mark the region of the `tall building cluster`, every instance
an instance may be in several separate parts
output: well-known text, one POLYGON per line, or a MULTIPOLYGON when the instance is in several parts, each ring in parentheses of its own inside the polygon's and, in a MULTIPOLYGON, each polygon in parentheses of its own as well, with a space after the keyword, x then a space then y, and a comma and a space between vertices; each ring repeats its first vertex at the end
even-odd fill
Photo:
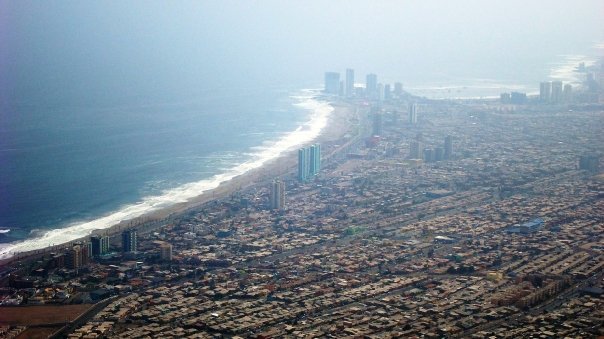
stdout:
POLYGON ((74 244, 69 245, 62 253, 52 254, 52 264, 49 265, 56 268, 65 268, 69 269, 76 270, 85 266, 89 264, 91 257, 93 257, 92 250, 92 241, 83 242, 79 241, 74 244))
POLYGON ((390 100, 394 97, 399 97, 403 95, 403 84, 399 82, 394 83, 394 85, 379 83, 377 75, 373 73, 367 74, 365 78, 365 87, 355 87, 355 74, 354 70, 349 68, 345 70, 345 75, 342 80, 339 72, 325 72, 324 93, 331 95, 337 95, 348 99, 355 98, 361 98, 378 101, 390 100))
POLYGON ((76 270, 89 264, 90 260, 94 257, 102 256, 109 253, 109 236, 98 236, 96 235, 91 237, 89 241, 79 241, 74 244, 69 246, 63 253, 53 254, 53 267, 64 267, 70 269, 76 270))
MULTIPOLYGON (((106 255, 110 255, 110 237, 106 235, 92 235, 88 241, 79 241, 70 245, 60 253, 56 254, 52 253, 52 262, 49 266, 56 268, 65 268, 73 270, 77 270, 86 266, 95 258, 102 257, 106 255)), ((122 232, 121 236, 123 255, 131 255, 138 251, 138 245, 137 230, 133 228, 122 232)), ((160 259, 167 261, 172 260, 172 245, 166 242, 162 242, 159 247, 160 251, 160 259)))
POLYGON ((89 258, 88 246, 81 244, 77 244, 67 250, 65 257, 65 267, 72 269, 77 269, 83 266, 88 264, 89 258))
POLYGON ((444 138, 444 142, 442 147, 439 146, 434 148, 425 148, 423 137, 421 133, 419 133, 414 140, 410 141, 410 146, 409 159, 421 159, 428 163, 433 162, 452 159, 453 157, 453 137, 449 135, 444 138))
POLYGON ((554 104, 567 103, 572 102, 572 84, 565 84, 561 81, 549 81, 547 82, 541 82, 540 87, 539 98, 541 102, 554 104))
POLYGON ((509 93, 501 93, 500 98, 501 103, 506 104, 526 104, 528 98, 526 94, 527 93, 519 92, 513 92, 509 93))
POLYGON ((315 144, 311 146, 299 149, 298 154, 298 181, 304 182, 308 180, 319 173, 321 166, 321 149, 320 144, 315 144))

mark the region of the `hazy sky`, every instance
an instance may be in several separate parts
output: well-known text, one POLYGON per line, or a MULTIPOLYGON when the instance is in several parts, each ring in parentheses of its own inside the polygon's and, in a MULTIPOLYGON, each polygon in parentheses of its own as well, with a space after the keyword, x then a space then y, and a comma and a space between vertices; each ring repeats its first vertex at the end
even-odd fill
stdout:
POLYGON ((325 70, 343 71, 347 67, 356 68, 359 81, 366 72, 376 72, 388 81, 421 82, 422 77, 452 76, 495 77, 500 73, 510 77, 530 64, 539 64, 549 55, 586 53, 591 45, 604 39, 604 0, 492 1, 282 1, 2 1, 0 5, 0 75, 3 100, 16 98, 20 101, 47 96, 62 98, 125 94, 132 95, 197 88, 202 89, 218 86, 238 86, 259 82, 278 84, 291 83, 320 83, 325 70))

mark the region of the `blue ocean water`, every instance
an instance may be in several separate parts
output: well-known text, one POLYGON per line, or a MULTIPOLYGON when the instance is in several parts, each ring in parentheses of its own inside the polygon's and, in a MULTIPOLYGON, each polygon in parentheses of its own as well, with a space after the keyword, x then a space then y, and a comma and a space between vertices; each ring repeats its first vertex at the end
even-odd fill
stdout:
POLYGON ((36 237, 49 230, 95 219, 147 198, 164 194, 168 190, 217 175, 249 159, 268 141, 274 141, 297 128, 309 119, 310 110, 296 105, 300 91, 280 88, 250 88, 245 90, 216 90, 189 97, 163 98, 150 103, 135 98, 112 105, 71 105, 17 104, 0 131, 0 183, 2 203, 0 209, 0 241, 5 243, 36 237))
MULTIPOLYGON (((120 96, 118 101, 100 97, 96 100, 77 100, 77 95, 54 100, 51 94, 44 100, 23 101, 11 104, 9 113, 1 115, 0 134, 0 258, 78 238, 96 229, 101 229, 177 202, 185 201, 222 182, 257 167, 284 151, 314 138, 325 125, 330 106, 313 99, 313 92, 295 87, 248 86, 235 89, 221 87, 197 93, 156 95, 120 96)), ((412 93, 434 98, 491 97, 505 91, 517 90, 530 93, 536 89, 539 81, 554 79, 579 84, 581 80, 574 70, 580 61, 593 65, 596 59, 582 55, 560 56, 539 68, 535 66, 535 74, 511 81, 506 77, 494 79, 451 77, 438 82, 417 80, 405 89, 412 93)))

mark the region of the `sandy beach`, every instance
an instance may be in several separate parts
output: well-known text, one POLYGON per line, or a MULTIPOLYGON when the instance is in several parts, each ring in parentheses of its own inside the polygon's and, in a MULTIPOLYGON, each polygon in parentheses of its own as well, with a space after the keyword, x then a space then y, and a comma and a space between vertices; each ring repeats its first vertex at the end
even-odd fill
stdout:
MULTIPOLYGON (((260 184, 265 184, 276 177, 295 172, 297 157, 297 150, 290 150, 277 157, 268 161, 260 167, 256 168, 222 183, 216 188, 206 191, 184 203, 178 203, 166 208, 154 211, 133 219, 123 221, 110 227, 92 232, 92 234, 100 234, 113 236, 125 229, 133 227, 142 228, 146 231, 160 227, 188 211, 193 211, 214 200, 226 197, 238 191, 244 190, 260 184)), ((320 135, 310 143, 334 143, 339 140, 350 131, 351 126, 349 119, 353 112, 351 106, 345 103, 333 102, 329 104, 335 109, 330 114, 327 125, 322 129, 320 135)), ((50 252, 60 251, 64 248, 74 243, 85 240, 90 236, 86 236, 61 244, 57 244, 53 246, 19 253, 15 256, 0 260, 0 265, 5 265, 13 261, 29 259, 36 256, 40 256, 50 252)))

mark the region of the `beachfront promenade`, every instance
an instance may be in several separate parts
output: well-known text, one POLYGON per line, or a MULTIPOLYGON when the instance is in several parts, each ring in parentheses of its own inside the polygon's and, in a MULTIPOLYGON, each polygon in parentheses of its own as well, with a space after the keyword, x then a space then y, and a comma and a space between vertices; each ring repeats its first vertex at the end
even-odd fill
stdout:
POLYGON ((119 254, 95 260, 77 271, 49 266, 50 258, 22 264, 18 283, 33 282, 54 291, 28 295, 28 302, 92 302, 95 295, 118 297, 70 336, 77 338, 90 334, 117 338, 172 337, 208 338, 220 336, 262 337, 408 337, 420 334, 431 337, 526 336, 545 333, 553 337, 598 335, 604 320, 602 292, 604 215, 604 183, 598 173, 580 167, 580 158, 597 152, 604 143, 600 128, 604 121, 604 109, 594 105, 547 107, 535 103, 514 107, 494 101, 423 101, 417 123, 408 122, 409 97, 377 105, 351 99, 333 103, 347 107, 345 129, 320 142, 328 160, 319 175, 308 183, 298 183, 292 170, 296 160, 260 171, 253 185, 238 184, 207 202, 156 224, 139 233, 139 254, 120 255, 120 240, 112 240, 111 249, 119 254), (286 182, 286 208, 278 212, 267 209, 270 181, 278 175, 286 182), (448 159, 411 156, 419 141, 424 149, 444 148, 447 136, 453 139, 453 151, 448 159), (172 247, 171 258, 162 257, 161 247, 168 242, 172 247), (373 137, 376 121, 382 121, 379 137, 373 137), (69 291, 69 297, 60 299, 58 291, 69 291))

